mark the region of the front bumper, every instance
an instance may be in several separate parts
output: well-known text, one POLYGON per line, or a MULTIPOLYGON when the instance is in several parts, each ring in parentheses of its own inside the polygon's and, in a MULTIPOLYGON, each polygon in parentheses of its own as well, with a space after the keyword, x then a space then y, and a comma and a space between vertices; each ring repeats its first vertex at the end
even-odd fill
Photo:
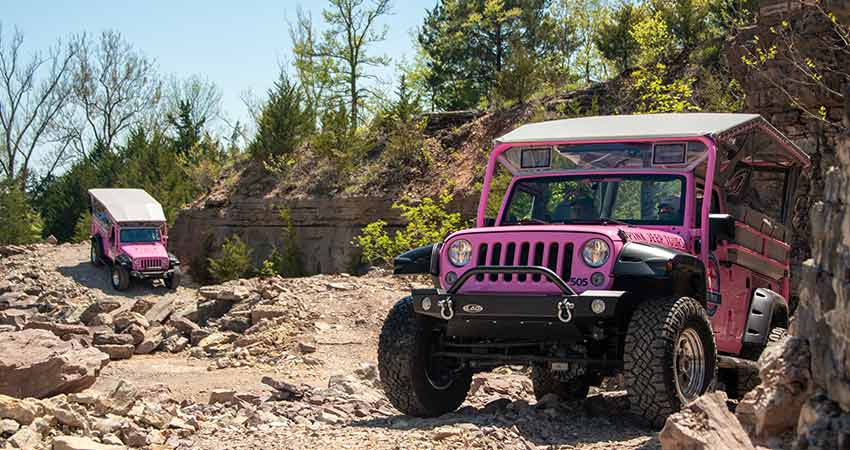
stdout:
POLYGON ((594 325, 614 318, 618 303, 623 295, 624 291, 586 291, 578 295, 556 274, 545 267, 533 266, 482 266, 468 271, 449 290, 433 289, 417 289, 412 292, 414 309, 416 313, 447 321, 447 335, 459 336, 498 337, 580 337, 589 334, 594 325), (493 273, 526 273, 539 274, 546 277, 562 290, 562 295, 536 295, 502 292, 457 294, 463 283, 474 275, 493 273), (597 308, 595 312, 592 307, 595 301, 597 308))
POLYGON ((167 278, 173 275, 175 269, 170 269, 162 271, 144 271, 132 270, 130 273, 133 278, 144 279, 162 279, 167 278))

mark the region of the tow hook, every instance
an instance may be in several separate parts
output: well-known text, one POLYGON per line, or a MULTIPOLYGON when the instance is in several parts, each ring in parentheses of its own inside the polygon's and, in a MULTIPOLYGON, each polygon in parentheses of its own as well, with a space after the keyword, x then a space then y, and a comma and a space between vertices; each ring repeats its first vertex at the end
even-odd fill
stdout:
POLYGON ((558 303, 558 318, 561 322, 565 323, 569 323, 572 319, 572 311, 575 307, 574 303, 570 302, 566 299, 564 299, 558 303))
POLYGON ((438 302, 438 306, 440 307, 440 315, 443 319, 447 320, 451 320, 454 316, 453 305, 452 299, 449 297, 438 302))

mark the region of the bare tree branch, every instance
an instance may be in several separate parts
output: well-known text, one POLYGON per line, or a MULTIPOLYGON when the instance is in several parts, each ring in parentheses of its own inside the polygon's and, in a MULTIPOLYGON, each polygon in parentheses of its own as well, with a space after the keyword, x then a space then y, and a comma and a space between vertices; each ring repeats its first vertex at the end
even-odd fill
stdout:
MULTIPOLYGON (((15 179, 23 185, 32 172, 31 164, 37 151, 45 145, 52 143, 51 134, 56 131, 55 121, 69 105, 72 93, 70 78, 76 49, 58 42, 44 54, 36 52, 29 61, 22 61, 23 36, 17 29, 7 38, 0 24, 0 134, 0 167, 4 178, 15 179)), ((60 145, 54 152, 57 159, 63 159, 68 147, 60 145)), ((56 165, 50 164, 46 174, 50 174, 56 165)))

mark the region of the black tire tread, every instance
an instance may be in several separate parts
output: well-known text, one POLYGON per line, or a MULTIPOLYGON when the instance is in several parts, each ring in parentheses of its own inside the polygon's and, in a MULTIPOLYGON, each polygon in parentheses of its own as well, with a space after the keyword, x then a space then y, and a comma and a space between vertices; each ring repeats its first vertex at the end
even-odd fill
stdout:
POLYGON ((467 373, 455 379, 450 387, 444 390, 438 390, 432 387, 426 376, 424 366, 428 356, 422 348, 430 337, 430 329, 427 322, 428 318, 416 315, 413 310, 412 297, 406 297, 397 303, 390 311, 381 329, 378 346, 378 365, 381 381, 388 399, 402 413, 417 417, 433 417, 453 411, 463 403, 471 385, 471 374, 467 373))
POLYGON ((700 303, 692 298, 682 297, 646 301, 637 306, 629 324, 625 340, 624 369, 624 379, 632 410, 653 426, 659 428, 663 426, 667 417, 680 409, 682 405, 676 391, 673 379, 674 350, 675 342, 681 329, 691 320, 702 322, 707 328, 707 333, 711 335, 708 347, 704 349, 708 360, 707 367, 712 375, 706 384, 705 392, 714 385, 713 377, 716 372, 716 350, 708 316, 700 303))

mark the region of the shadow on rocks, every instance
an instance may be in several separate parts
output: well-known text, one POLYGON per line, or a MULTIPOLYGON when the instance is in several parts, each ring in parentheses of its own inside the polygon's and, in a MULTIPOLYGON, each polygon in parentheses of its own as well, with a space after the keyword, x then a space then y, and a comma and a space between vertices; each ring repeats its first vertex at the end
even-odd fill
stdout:
POLYGON ((441 433, 481 432, 485 435, 502 434, 504 439, 520 439, 536 445, 575 445, 648 438, 645 443, 633 443, 637 449, 661 449, 656 433, 640 424, 629 412, 625 392, 592 395, 580 402, 569 403, 552 400, 531 404, 524 400, 497 399, 481 407, 466 404, 454 412, 432 418, 418 418, 400 414, 385 418, 350 422, 350 426, 357 427, 407 431, 431 431, 438 440, 441 433))

